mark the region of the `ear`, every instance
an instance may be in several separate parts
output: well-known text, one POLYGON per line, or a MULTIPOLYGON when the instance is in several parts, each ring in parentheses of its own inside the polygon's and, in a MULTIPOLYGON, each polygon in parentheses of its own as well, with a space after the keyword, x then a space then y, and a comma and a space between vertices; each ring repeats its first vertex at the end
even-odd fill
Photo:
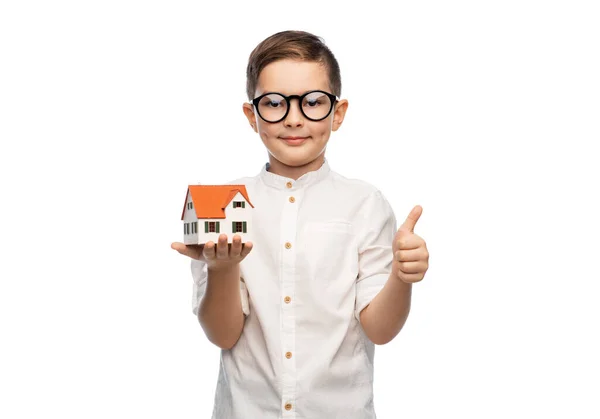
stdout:
POLYGON ((341 125, 344 119, 348 106, 348 100, 344 99, 338 102, 335 107, 333 117, 332 127, 332 131, 337 131, 341 125))
POLYGON ((253 106, 251 103, 244 103, 243 106, 243 111, 250 125, 255 132, 258 132, 256 115, 255 114, 253 106))

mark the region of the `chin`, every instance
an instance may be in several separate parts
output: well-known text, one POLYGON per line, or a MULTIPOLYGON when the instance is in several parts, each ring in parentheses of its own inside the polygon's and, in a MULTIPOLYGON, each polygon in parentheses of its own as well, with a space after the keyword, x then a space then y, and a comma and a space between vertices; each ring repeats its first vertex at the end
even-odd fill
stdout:
POLYGON ((295 167, 304 166, 309 164, 316 160, 320 157, 320 153, 316 155, 283 156, 281 159, 276 157, 280 162, 288 166, 295 167))
POLYGON ((293 158, 278 158, 276 157, 277 160, 283 164, 287 166, 293 167, 297 167, 302 166, 310 162, 305 159, 293 158))

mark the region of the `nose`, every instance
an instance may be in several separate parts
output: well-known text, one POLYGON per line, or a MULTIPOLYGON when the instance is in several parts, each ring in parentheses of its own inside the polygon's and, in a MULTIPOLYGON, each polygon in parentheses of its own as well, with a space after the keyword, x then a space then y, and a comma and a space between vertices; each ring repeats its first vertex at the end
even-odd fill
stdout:
POLYGON ((296 99, 292 99, 290 102, 290 108, 288 113, 286 117, 283 121, 286 127, 299 127, 303 126, 304 122, 304 117, 300 109, 300 102, 296 99))

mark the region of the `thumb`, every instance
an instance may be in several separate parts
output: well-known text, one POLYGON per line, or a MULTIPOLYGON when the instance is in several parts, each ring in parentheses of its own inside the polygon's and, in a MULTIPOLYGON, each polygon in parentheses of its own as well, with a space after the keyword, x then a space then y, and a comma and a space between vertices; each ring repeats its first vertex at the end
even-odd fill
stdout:
POLYGON ((422 213, 423 209, 420 205, 416 205, 411 211, 404 222, 400 227, 399 230, 414 233, 414 228, 422 213))
POLYGON ((177 252, 181 253, 186 250, 184 249, 186 248, 184 244, 183 243, 175 242, 171 244, 171 248, 174 250, 179 251, 177 252))
POLYGON ((183 255, 191 257, 192 253, 185 244, 179 242, 175 242, 171 244, 171 248, 176 251, 183 255))
POLYGON ((171 243, 171 248, 175 250, 181 254, 197 260, 204 260, 203 253, 204 248, 204 244, 200 245, 186 245, 183 243, 177 242, 171 243))

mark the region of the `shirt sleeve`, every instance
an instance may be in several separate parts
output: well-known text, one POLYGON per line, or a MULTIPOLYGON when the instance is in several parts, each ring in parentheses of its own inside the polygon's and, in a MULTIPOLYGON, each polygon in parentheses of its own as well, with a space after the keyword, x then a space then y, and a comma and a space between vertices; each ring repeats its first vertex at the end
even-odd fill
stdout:
MULTIPOLYGON (((197 317, 201 301, 205 294, 207 279, 207 264, 202 261, 192 259, 191 263, 191 267, 193 282, 193 289, 192 306, 193 314, 197 317)), ((240 296, 244 315, 249 316, 249 294, 244 282, 240 280, 240 296)))
POLYGON ((360 321, 360 312, 367 306, 383 287, 389 278, 391 272, 393 259, 392 246, 393 240, 397 230, 397 222, 391 206, 378 189, 367 198, 360 211, 358 224, 358 272, 356 283, 355 317, 360 321))

